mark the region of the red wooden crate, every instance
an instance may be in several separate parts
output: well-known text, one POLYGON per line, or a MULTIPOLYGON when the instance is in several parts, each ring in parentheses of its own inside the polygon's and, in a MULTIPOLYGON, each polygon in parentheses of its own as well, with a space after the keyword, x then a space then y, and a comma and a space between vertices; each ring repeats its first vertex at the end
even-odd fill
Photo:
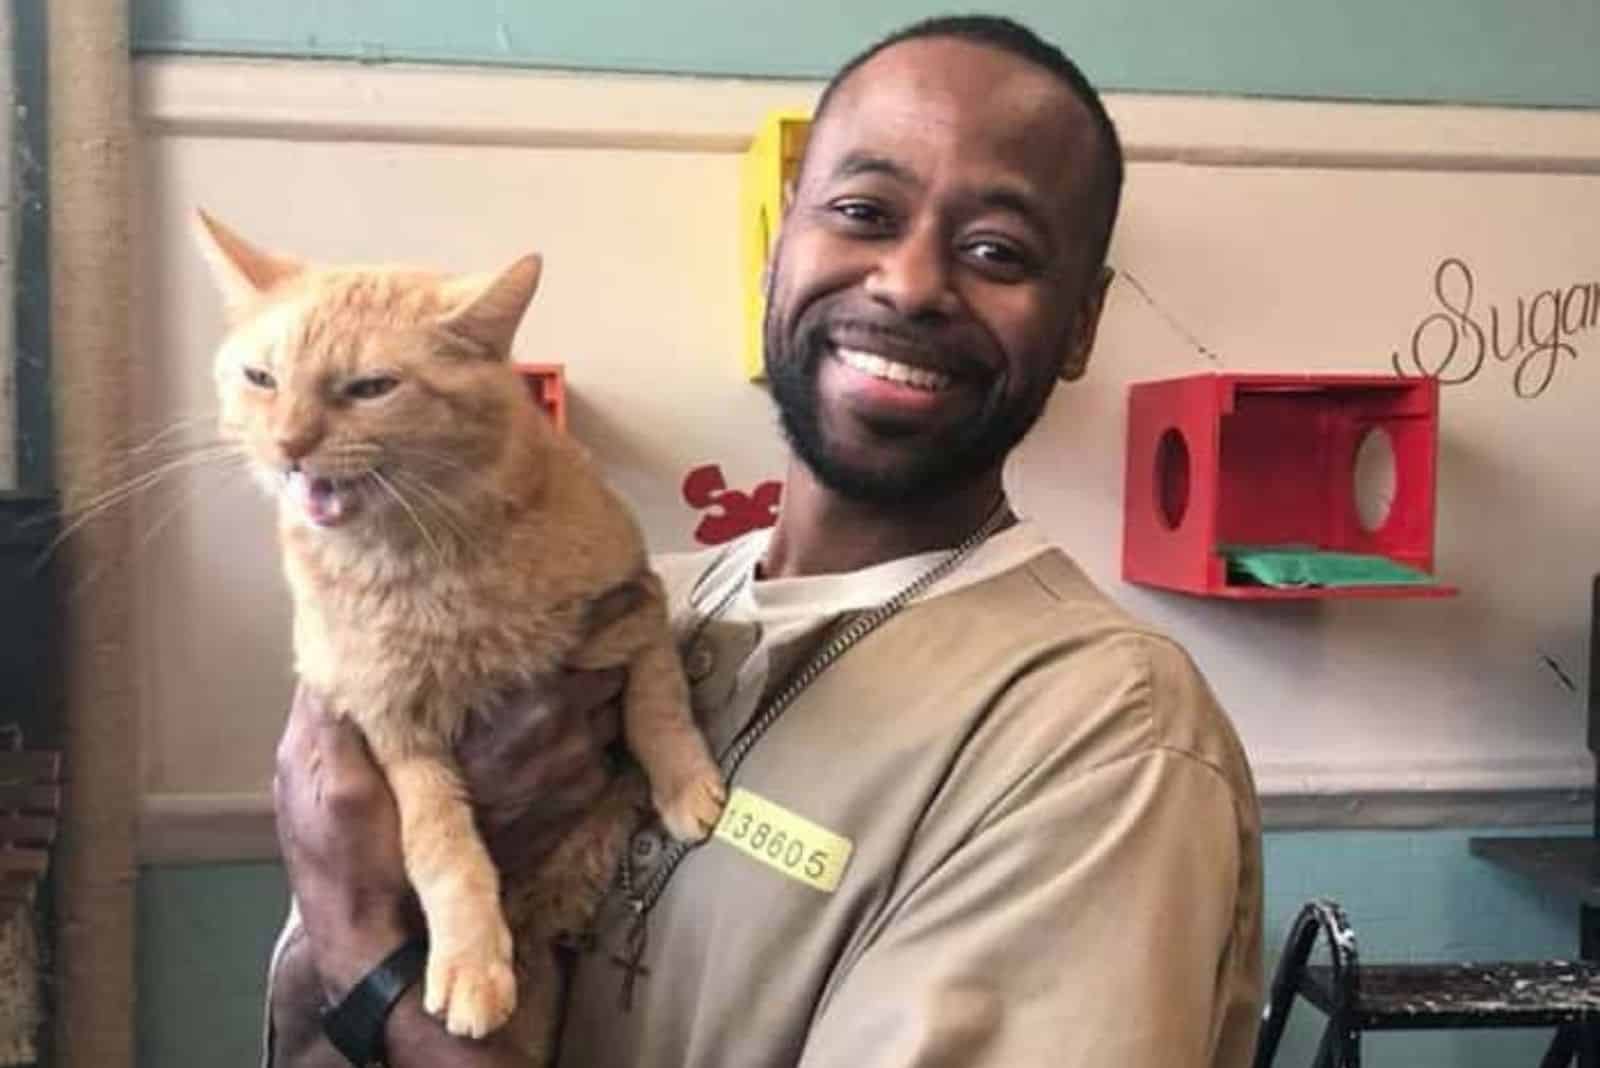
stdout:
POLYGON ((513 366, 523 377, 533 399, 544 411, 558 431, 566 432, 566 399, 564 377, 564 365, 551 363, 518 363, 513 366))
POLYGON ((1326 551, 1374 554, 1432 575, 1439 393, 1436 380, 1382 376, 1247 374, 1212 373, 1136 384, 1130 388, 1125 481, 1123 576, 1126 580, 1198 595, 1247 599, 1447 596, 1457 591, 1443 585, 1277 588, 1231 582, 1219 546, 1302 544, 1326 551), (1386 432, 1394 455, 1395 487, 1388 513, 1371 530, 1364 526, 1356 506, 1356 453, 1369 431, 1386 432))

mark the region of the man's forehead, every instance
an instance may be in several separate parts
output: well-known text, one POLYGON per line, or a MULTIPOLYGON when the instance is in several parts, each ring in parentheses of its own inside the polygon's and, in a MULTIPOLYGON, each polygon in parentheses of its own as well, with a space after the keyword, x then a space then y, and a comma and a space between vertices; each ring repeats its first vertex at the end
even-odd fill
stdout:
POLYGON ((1029 126, 1048 121, 1064 133, 1089 127, 1088 109, 1056 75, 1035 63, 998 47, 954 37, 929 37, 897 42, 870 58, 841 81, 829 103, 827 119, 835 115, 867 119, 877 114, 901 117, 909 111, 924 111, 929 119, 962 117, 984 124, 1002 120, 1013 126, 1029 126))
POLYGON ((813 147, 846 151, 863 139, 900 136, 915 138, 921 130, 955 130, 965 142, 1002 150, 1045 150, 1057 160, 1094 151, 1092 123, 1087 108, 1053 72, 997 47, 955 38, 932 37, 898 42, 870 58, 839 84, 812 133, 813 147))

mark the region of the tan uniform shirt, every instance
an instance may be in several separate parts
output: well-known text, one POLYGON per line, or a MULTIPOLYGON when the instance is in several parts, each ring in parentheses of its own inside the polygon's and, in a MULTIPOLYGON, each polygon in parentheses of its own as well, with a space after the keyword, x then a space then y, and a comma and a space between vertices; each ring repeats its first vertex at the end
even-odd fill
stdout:
MULTIPOLYGON (((560 1068, 1178 1068, 1248 1064, 1260 990, 1261 909, 1259 816, 1248 768, 1231 726, 1185 652, 1114 607, 1063 554, 1052 550, 966 586, 917 602, 841 657, 760 737, 733 783, 851 842, 854 850, 837 888, 826 893, 715 838, 688 855, 649 914, 629 1009, 619 1003, 636 930, 619 899, 609 904, 597 948, 577 958, 560 1068)), ((762 637, 757 623, 709 621, 687 655, 697 709, 718 752, 742 729, 752 704, 732 698, 762 637)), ((685 617, 691 589, 702 611, 728 575, 717 575, 712 552, 663 567, 685 617)), ((644 834, 631 851, 636 884, 648 879, 662 846, 644 834)), ((777 680, 816 642, 802 639, 770 650, 777 680)))

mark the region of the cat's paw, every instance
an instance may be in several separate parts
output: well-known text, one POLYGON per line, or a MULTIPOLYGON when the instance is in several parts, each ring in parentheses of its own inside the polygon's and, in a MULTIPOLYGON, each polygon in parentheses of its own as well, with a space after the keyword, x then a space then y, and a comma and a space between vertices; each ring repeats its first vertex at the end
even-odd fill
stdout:
POLYGON ((698 775, 687 777, 656 794, 654 801, 666 829, 677 839, 687 842, 695 842, 705 839, 716 826, 727 798, 726 789, 720 774, 713 768, 698 775))
POLYGON ((490 1034, 506 1023, 516 1008, 516 982, 512 966, 511 935, 501 922, 477 939, 452 944, 436 940, 429 954, 425 983, 424 1004, 426 1011, 443 1020, 450 1034, 477 1039, 490 1034))

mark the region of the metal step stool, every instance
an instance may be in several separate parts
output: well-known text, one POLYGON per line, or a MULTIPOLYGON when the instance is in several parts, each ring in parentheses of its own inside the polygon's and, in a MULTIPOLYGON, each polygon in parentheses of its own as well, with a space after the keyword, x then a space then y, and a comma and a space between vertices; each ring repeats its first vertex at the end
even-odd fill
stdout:
POLYGON ((1270 1068, 1296 997, 1303 997, 1328 1017, 1312 1068, 1360 1068, 1362 1032, 1386 1030, 1516 1028, 1552 1027, 1557 1030, 1539 1068, 1559 1068, 1571 1064, 1585 1041, 1593 1049, 1600 1032, 1600 964, 1584 961, 1552 961, 1360 965, 1356 936, 1337 902, 1321 900, 1305 904, 1291 928, 1272 983, 1254 1060, 1254 1068, 1270 1068), (1320 935, 1329 949, 1329 965, 1307 964, 1320 935))

